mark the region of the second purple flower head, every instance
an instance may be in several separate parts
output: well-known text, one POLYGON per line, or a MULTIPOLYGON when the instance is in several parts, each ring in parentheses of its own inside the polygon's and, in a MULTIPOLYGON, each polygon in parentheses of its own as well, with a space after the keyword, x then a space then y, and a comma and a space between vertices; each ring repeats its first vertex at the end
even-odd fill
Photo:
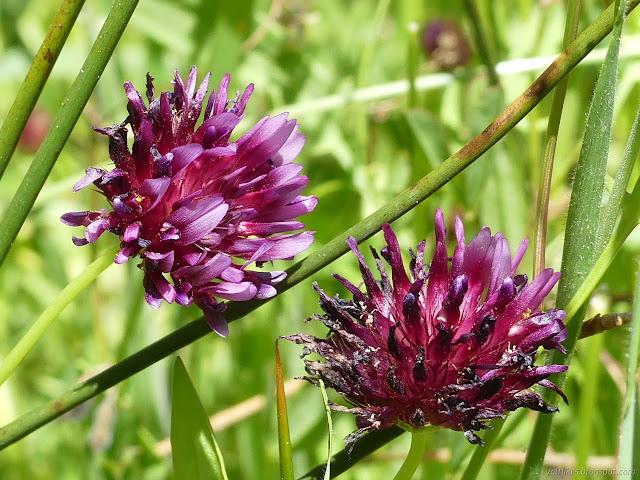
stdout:
POLYGON ((444 215, 438 210, 435 221, 436 245, 431 263, 425 263, 426 242, 419 243, 406 272, 397 239, 389 224, 383 227, 387 245, 379 254, 373 251, 381 279, 376 281, 352 237, 347 242, 358 259, 366 292, 339 275, 334 276, 353 294, 353 301, 327 295, 316 285, 324 315, 314 316, 331 330, 325 339, 303 334, 284 337, 304 346, 303 357, 314 352, 325 361, 305 360, 309 381, 316 383, 318 378, 345 397, 353 409, 334 405, 334 409, 355 413, 358 430, 347 437, 348 445, 368 430, 383 429, 398 424, 412 430, 433 426, 462 431, 471 443, 483 443, 475 432, 489 427, 486 423, 522 406, 549 414, 557 409, 546 404, 540 395, 530 389, 536 384, 556 391, 566 400, 563 393, 547 378, 552 374, 566 371, 565 365, 534 366, 538 348, 565 350, 561 343, 566 337, 565 312, 560 310, 541 311, 540 306, 560 276, 551 269, 544 270, 529 284, 525 275, 515 275, 528 243, 524 240, 512 258, 507 239, 499 233, 493 236, 486 226, 467 245, 462 222, 456 217, 455 228, 457 243, 452 257, 447 254, 444 215), (386 271, 383 260, 390 265, 391 275, 386 271))
POLYGON ((263 299, 276 295, 275 285, 285 277, 285 272, 248 269, 271 260, 290 259, 313 243, 313 232, 290 233, 305 227, 294 218, 312 211, 317 203, 317 197, 301 195, 309 179, 299 173, 303 166, 293 163, 306 141, 296 121, 287 119, 287 114, 263 118, 236 141, 230 141, 232 131, 242 119, 254 85, 230 99, 228 95, 230 76, 225 74, 217 92, 211 93, 205 106, 209 73, 198 87, 196 67, 192 67, 186 85, 176 70, 173 91, 164 92, 156 99, 151 76, 147 76, 147 104, 130 82, 125 83, 129 115, 123 124, 95 130, 109 137, 110 156, 116 167, 109 171, 99 168, 88 168, 85 177, 73 187, 77 191, 92 184, 103 193, 111 205, 111 209, 67 213, 60 218, 66 225, 86 227, 84 237, 72 239, 77 246, 95 242, 106 230, 121 237, 121 247, 115 261, 121 264, 136 256, 141 257, 146 301, 157 309, 163 300, 188 305, 194 302, 202 309, 211 327, 223 336, 227 333, 226 323, 220 313, 225 307, 218 299, 238 300, 263 299), (127 124, 134 135, 131 151, 127 144, 127 124), (203 122, 196 128, 197 121, 204 109, 203 122))

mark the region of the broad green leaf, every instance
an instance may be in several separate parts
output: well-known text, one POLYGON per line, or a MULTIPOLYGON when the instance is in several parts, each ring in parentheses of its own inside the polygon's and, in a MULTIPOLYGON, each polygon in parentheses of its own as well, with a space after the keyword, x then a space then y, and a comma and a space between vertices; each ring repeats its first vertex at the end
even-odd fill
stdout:
POLYGON ((620 479, 630 479, 634 478, 630 471, 640 471, 640 407, 638 401, 638 387, 635 381, 640 355, 640 303, 636 300, 640 298, 640 273, 639 271, 636 287, 631 333, 631 338, 629 343, 627 377, 627 395, 624 403, 623 416, 620 435, 619 462, 618 467, 621 473, 620 479))
POLYGON ((177 357, 173 369, 172 386, 171 440, 174 475, 176 480, 228 480, 221 453, 217 444, 207 415, 181 359, 177 357))
MULTIPOLYGON (((557 307, 562 309, 566 307, 594 265, 600 252, 597 247, 597 228, 602 200, 604 183, 611 138, 621 32, 627 4, 626 0, 616 0, 615 19, 609 47, 598 78, 587 118, 583 144, 578 162, 567 220, 560 282, 558 286, 557 307)), ((521 480, 534 480, 539 478, 550 437, 552 416, 539 414, 534 429, 521 473, 521 480)), ((578 310, 575 320, 568 325, 568 337, 563 344, 567 350, 566 356, 556 350, 548 355, 547 362, 554 364, 569 364, 580 332, 581 320, 586 308, 578 310)), ((553 381, 562 389, 567 373, 554 376, 553 381)), ((557 396, 545 391, 544 400, 554 405, 557 401, 557 396)))

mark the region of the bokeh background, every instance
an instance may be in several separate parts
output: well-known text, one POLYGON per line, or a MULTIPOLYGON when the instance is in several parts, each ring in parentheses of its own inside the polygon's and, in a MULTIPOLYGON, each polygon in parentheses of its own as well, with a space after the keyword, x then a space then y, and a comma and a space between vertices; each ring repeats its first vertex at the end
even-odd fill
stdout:
MULTIPOLYGON (((100 208, 104 200, 90 188, 73 195, 71 188, 89 165, 110 168, 106 139, 90 129, 119 123, 127 116, 123 81, 132 81, 142 92, 147 71, 156 78, 156 91, 168 90, 176 67, 184 76, 192 64, 212 73, 213 88, 226 71, 232 74, 232 90, 254 83, 255 89, 238 135, 264 115, 287 111, 299 121, 308 141, 298 160, 310 179, 307 193, 319 196, 318 208, 302 220, 316 233, 316 249, 393 198, 470 140, 529 85, 560 47, 564 28, 564 2, 549 0, 478 1, 492 56, 500 63, 500 86, 490 85, 461 0, 313 0, 142 0, 84 112, 0 272, 0 356, 5 355, 62 288, 103 250, 108 234, 96 245, 74 247, 70 235, 79 233, 58 221, 64 212, 100 208), (452 50, 469 61, 448 70, 440 59, 424 55, 421 39, 423 27, 433 21, 454 30, 452 50), (404 80, 418 77, 417 91, 410 93, 404 80)), ((231 479, 267 479, 279 477, 274 387, 274 339, 299 331, 324 335, 323 328, 302 321, 320 310, 310 281, 317 281, 328 294, 347 293, 330 275, 334 271, 356 282, 359 276, 355 259, 348 255, 233 325, 227 340, 212 334, 180 351, 207 411, 230 421, 215 430, 231 479), (265 407, 255 413, 242 406, 238 418, 230 418, 227 409, 259 394, 265 407)), ((127 479, 158 480, 172 478, 170 455, 163 440, 169 435, 171 357, 158 363, 43 428, 0 453, 0 479, 127 479)), ((69 306, 0 391, 0 421, 3 425, 200 315, 199 309, 165 304, 156 312, 144 303, 141 273, 134 262, 110 268, 69 306)), ((514 248, 525 237, 531 236, 544 137, 550 103, 547 98, 497 145, 454 180, 394 224, 405 253, 425 237, 432 244, 434 209, 443 209, 450 227, 456 214, 465 221, 468 241, 483 224, 504 233, 514 248)), ((549 466, 569 466, 577 446, 579 425, 592 424, 590 466, 614 466, 623 393, 628 329, 607 332, 596 362, 588 361, 589 340, 580 341, 565 390, 571 402, 555 417, 549 466), (597 394, 587 398, 580 393, 590 381, 597 394)), ((0 207, 6 208, 84 59, 112 3, 106 0, 87 1, 43 92, 32 120, 0 185, 0 207)), ((587 111, 603 50, 572 71, 559 137, 550 208, 547 264, 559 269, 565 216, 587 111)), ((0 117, 4 117, 59 5, 39 0, 1 0, 0 15, 0 117)), ((296 475, 326 460, 327 425, 320 390, 304 384, 288 397, 296 475)), ((613 140, 609 170, 614 175, 638 105, 640 12, 632 13, 625 24, 613 140)), ((590 314, 630 310, 640 239, 632 235, 592 300, 590 314)), ((499 455, 491 456, 479 478, 515 478, 536 417, 524 410, 509 417, 499 455)), ((458 478, 474 448, 459 432, 442 431, 431 435, 428 457, 417 478, 458 478)), ((391 479, 409 448, 405 434, 342 476, 346 479, 391 479)), ((298 346, 282 343, 286 378, 304 374, 298 346)), ((355 428, 351 414, 333 414, 335 449, 343 447, 342 438, 355 428)), ((611 1, 583 0, 581 30, 596 18, 611 1)), ((528 252, 520 271, 531 273, 532 256, 528 252)), ((384 240, 378 234, 366 243, 381 249, 384 240)))

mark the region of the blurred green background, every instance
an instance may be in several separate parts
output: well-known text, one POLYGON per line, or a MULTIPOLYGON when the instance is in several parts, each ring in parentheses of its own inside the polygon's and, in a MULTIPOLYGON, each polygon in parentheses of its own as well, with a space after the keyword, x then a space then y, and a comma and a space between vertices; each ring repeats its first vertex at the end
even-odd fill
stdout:
MULTIPOLYGON (((500 62, 522 58, 520 74, 505 72, 512 64, 502 65, 501 88, 490 86, 461 0, 398 1, 348 0, 237 0, 231 3, 202 0, 142 0, 0 273, 0 356, 5 355, 64 286, 100 253, 105 240, 79 249, 71 243, 72 229, 58 222, 63 212, 102 208, 104 200, 89 188, 75 195, 70 190, 88 165, 110 168, 106 139, 89 127, 112 125, 127 117, 123 81, 132 81, 142 92, 147 71, 156 78, 156 91, 168 90, 176 67, 184 76, 192 64, 212 73, 212 88, 226 71, 232 74, 232 89, 242 90, 249 82, 256 87, 238 134, 264 115, 286 111, 299 120, 308 143, 298 159, 310 179, 307 193, 319 196, 320 204, 303 222, 316 233, 315 249, 390 200, 474 137, 543 70, 534 58, 559 52, 564 26, 564 2, 549 0, 478 1, 492 54, 500 62), (425 23, 439 19, 457 22, 472 47, 469 63, 444 74, 422 51, 420 35, 425 23), (418 76, 434 86, 408 96, 406 86, 389 83, 418 76)), ((172 479, 170 458, 158 444, 169 435, 171 359, 167 358, 0 453, 0 479, 172 479)), ((69 306, 10 379, 0 389, 0 422, 4 424, 200 315, 198 309, 165 304, 156 312, 144 303, 141 276, 135 261, 112 267, 69 306)), ((216 432, 231 479, 279 478, 274 386, 274 342, 277 336, 301 331, 324 336, 324 329, 302 321, 320 310, 309 280, 232 325, 230 337, 224 340, 212 334, 180 351, 208 413, 214 414, 259 394, 266 396, 266 408, 216 432)), ((461 175, 394 224, 405 253, 422 239, 433 240, 434 209, 442 207, 450 227, 456 214, 465 221, 468 241, 483 224, 504 233, 514 248, 525 237, 531 236, 545 129, 550 103, 548 98, 498 144, 461 175)), ((614 465, 623 392, 628 330, 622 328, 606 333, 599 371, 585 370, 585 341, 580 342, 565 390, 572 404, 556 415, 550 448, 569 457, 556 456, 550 466, 566 466, 575 448, 578 423, 592 423, 591 465, 614 465), (580 385, 589 378, 600 383, 592 411, 581 409, 580 385)), ((0 185, 0 206, 5 209, 111 7, 107 0, 89 0, 84 7, 38 103, 37 112, 0 185)), ((572 71, 559 138, 550 209, 547 265, 559 268, 565 216, 587 110, 599 64, 595 57, 572 71)), ((0 15, 0 118, 4 118, 58 7, 57 1, 1 0, 0 15)), ((306 385, 288 399, 297 476, 326 459, 326 419, 319 390, 306 385)), ((625 25, 614 134, 609 172, 614 174, 638 105, 640 12, 632 12, 625 25)), ((592 313, 629 310, 640 238, 632 236, 592 300, 592 313)), ((458 478, 474 448, 460 432, 441 431, 431 436, 430 458, 420 471, 421 478, 458 478)), ((515 478, 531 433, 534 414, 522 411, 509 419, 504 430, 510 433, 498 457, 491 458, 479 478, 515 478)), ((405 434, 341 477, 347 479, 391 479, 409 447, 405 434)), ((335 271, 357 283, 359 275, 354 257, 346 256, 313 277, 328 294, 347 293, 329 274, 335 271)), ((286 378, 304 374, 297 345, 282 345, 286 378)), ((355 428, 352 416, 334 413, 335 444, 342 449, 342 438, 355 428)), ((610 1, 584 0, 580 29, 592 22, 610 1)), ((529 251, 520 271, 532 273, 529 251)), ((379 234, 367 243, 381 249, 383 241, 379 234)))

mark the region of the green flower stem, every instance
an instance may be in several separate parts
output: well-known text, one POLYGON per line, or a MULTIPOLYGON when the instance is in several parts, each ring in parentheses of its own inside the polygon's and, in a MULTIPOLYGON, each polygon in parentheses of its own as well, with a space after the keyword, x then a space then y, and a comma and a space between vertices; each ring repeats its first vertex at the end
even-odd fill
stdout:
POLYGON ((484 28, 483 28, 481 16, 477 6, 475 0, 464 0, 464 5, 466 9, 472 25, 474 38, 474 42, 487 69, 490 83, 493 86, 501 87, 500 81, 495 68, 496 62, 495 62, 493 53, 489 47, 489 42, 484 28))
POLYGON ((47 307, 13 349, 9 353, 0 366, 0 386, 7 379, 40 339, 48 328, 66 307, 72 301, 105 270, 114 263, 114 257, 117 250, 114 248, 110 248, 92 263, 79 275, 67 285, 53 302, 47 307))
POLYGON ((19 188, 7 209, 0 224, 0 265, 2 264, 18 233, 85 106, 89 97, 108 62, 133 12, 138 4, 138 0, 118 0, 113 6, 79 73, 61 107, 54 119, 50 130, 36 155, 19 188))
POLYGON ((394 480, 411 480, 418 467, 422 461, 427 443, 427 438, 428 430, 425 428, 411 432, 411 444, 409 452, 397 474, 395 475, 394 480))
MULTIPOLYGON (((552 174, 559 128, 568 84, 568 76, 565 76, 559 83, 554 91, 546 133, 542 171, 539 183, 533 247, 534 252, 533 271, 534 278, 546 267, 545 255, 548 214, 548 206, 551 188, 552 174)), ((564 47, 568 46, 576 37, 578 28, 581 0, 569 0, 567 4, 567 13, 563 43, 564 47)))
MULTIPOLYGON (((392 222, 427 198, 479 157, 511 129, 549 93, 557 83, 609 33, 613 24, 613 6, 608 9, 574 41, 526 91, 480 134, 436 169, 374 213, 335 238, 323 247, 288 269, 286 279, 278 285, 278 292, 286 291, 320 270, 348 251, 345 241, 351 235, 361 242, 376 233, 384 223, 392 222)), ((49 402, 35 409, 0 429, 0 448, 6 447, 73 408, 211 332, 206 322, 202 318, 189 323, 49 402)), ((231 302, 224 316, 231 322, 242 317, 261 305, 265 301, 231 302)), ((627 4, 629 10, 636 7, 640 0, 633 0, 627 4)))
POLYGON ((54 65, 65 43, 70 31, 76 20, 85 0, 64 0, 61 5, 54 19, 44 40, 35 56, 32 64, 4 121, 0 130, 0 178, 1 178, 12 156, 21 135, 54 65))

